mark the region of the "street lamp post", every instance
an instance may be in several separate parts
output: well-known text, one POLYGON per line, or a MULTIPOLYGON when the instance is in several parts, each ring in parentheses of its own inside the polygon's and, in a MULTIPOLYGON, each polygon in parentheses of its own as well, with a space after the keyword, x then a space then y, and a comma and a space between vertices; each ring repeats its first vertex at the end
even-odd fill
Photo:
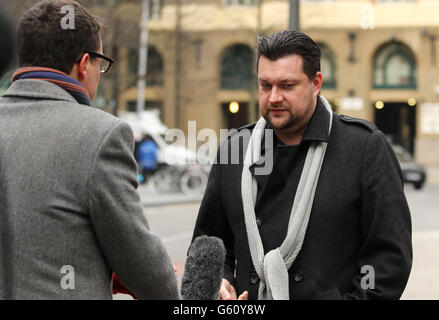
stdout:
POLYGON ((148 27, 150 12, 150 5, 149 0, 143 0, 142 9, 142 14, 140 40, 139 58, 138 81, 138 88, 137 111, 138 116, 140 119, 141 114, 144 109, 145 105, 145 91, 146 85, 147 63, 147 58, 148 53, 147 49, 148 45, 148 27))
POLYGON ((180 98, 181 98, 180 94, 181 82, 180 84, 181 79, 182 61, 181 53, 182 49, 182 38, 181 21, 182 17, 181 8, 182 5, 181 0, 176 0, 175 5, 176 3, 176 11, 175 34, 175 70, 174 83, 175 87, 174 100, 174 124, 175 128, 180 128, 180 109, 181 105, 180 98))
POLYGON ((299 9, 299 1, 301 0, 290 0, 289 17, 289 30, 298 31, 300 30, 299 9))
MULTIPOLYGON (((256 65, 259 61, 254 60, 255 62, 251 75, 251 79, 249 92, 250 92, 249 108, 249 112, 248 116, 249 118, 249 122, 253 122, 257 121, 259 116, 258 103, 258 91, 257 76, 255 71, 256 65)), ((259 36, 262 31, 262 14, 263 0, 259 0, 257 3, 256 27, 256 35, 259 36)), ((257 39, 256 41, 256 47, 257 45, 257 39)))

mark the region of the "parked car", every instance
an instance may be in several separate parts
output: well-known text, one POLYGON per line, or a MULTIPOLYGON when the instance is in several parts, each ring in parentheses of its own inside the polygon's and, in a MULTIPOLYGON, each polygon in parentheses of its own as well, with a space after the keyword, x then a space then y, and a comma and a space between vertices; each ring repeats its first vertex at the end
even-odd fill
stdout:
POLYGON ((405 183, 409 183, 414 185, 415 189, 420 189, 424 186, 426 179, 426 175, 425 168, 420 165, 415 163, 410 153, 401 146, 396 144, 392 144, 393 149, 396 155, 401 166, 403 177, 405 183))

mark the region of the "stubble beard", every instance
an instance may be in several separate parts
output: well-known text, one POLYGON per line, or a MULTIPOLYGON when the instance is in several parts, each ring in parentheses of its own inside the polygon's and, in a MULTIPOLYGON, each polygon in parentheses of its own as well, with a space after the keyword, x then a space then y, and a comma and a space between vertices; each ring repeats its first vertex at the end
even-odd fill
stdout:
POLYGON ((293 127, 295 123, 293 114, 288 110, 289 111, 283 111, 285 112, 290 116, 279 124, 275 124, 275 121, 272 120, 273 116, 270 113, 270 111, 267 111, 264 115, 263 113, 263 118, 270 124, 272 128, 276 130, 281 131, 292 128, 293 127))

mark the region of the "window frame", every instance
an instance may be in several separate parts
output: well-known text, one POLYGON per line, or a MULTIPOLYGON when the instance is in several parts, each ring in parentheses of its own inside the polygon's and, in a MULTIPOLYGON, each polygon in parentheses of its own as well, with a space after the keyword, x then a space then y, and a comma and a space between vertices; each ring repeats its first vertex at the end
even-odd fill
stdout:
POLYGON ((417 89, 417 65, 415 57, 412 53, 409 47, 404 44, 400 42, 389 42, 379 47, 374 56, 373 66, 372 85, 373 89, 417 89), (397 55, 401 56, 405 58, 409 65, 410 71, 409 76, 409 80, 407 84, 392 85, 388 84, 387 71, 387 67, 390 59, 397 55), (382 73, 382 84, 376 84, 376 72, 381 69, 382 73), (383 61, 381 66, 378 65, 380 54, 385 54, 383 61), (395 46, 388 52, 381 52, 390 46, 395 46))
MULTIPOLYGON (((255 75, 254 66, 255 55, 254 51, 250 47, 250 46, 244 43, 235 43, 227 46, 223 51, 220 59, 219 78, 219 86, 220 90, 250 90, 254 84, 255 75), (241 72, 236 72, 236 69, 234 69, 236 73, 233 78, 234 78, 234 82, 244 84, 241 86, 232 86, 224 85, 230 83, 227 81, 228 74, 225 78, 225 63, 226 56, 230 51, 239 46, 248 50, 249 58, 247 68, 248 66, 248 74, 244 74, 241 72), (247 76, 249 77, 236 79, 236 75, 247 76)), ((242 71, 241 69, 237 71, 242 71)))
MULTIPOLYGON (((317 42, 318 46, 320 47, 321 53, 321 62, 323 59, 324 53, 330 64, 332 73, 330 78, 325 82, 325 78, 323 78, 324 82, 322 84, 322 89, 328 89, 330 90, 337 89, 337 66, 335 60, 334 54, 330 47, 323 42, 317 42)), ((321 71, 322 73, 322 68, 321 71)))

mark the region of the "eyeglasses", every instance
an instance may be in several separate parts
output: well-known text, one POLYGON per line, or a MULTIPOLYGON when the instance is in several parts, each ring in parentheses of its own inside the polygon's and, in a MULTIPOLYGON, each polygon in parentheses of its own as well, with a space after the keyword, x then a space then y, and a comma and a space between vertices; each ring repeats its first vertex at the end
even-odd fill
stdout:
MULTIPOLYGON (((114 62, 114 60, 106 56, 93 51, 88 50, 90 51, 84 51, 92 57, 99 58, 101 59, 100 64, 100 73, 102 74, 106 73, 110 70, 111 66, 114 62)), ((77 61, 79 61, 82 59, 82 55, 81 58, 77 61)))

